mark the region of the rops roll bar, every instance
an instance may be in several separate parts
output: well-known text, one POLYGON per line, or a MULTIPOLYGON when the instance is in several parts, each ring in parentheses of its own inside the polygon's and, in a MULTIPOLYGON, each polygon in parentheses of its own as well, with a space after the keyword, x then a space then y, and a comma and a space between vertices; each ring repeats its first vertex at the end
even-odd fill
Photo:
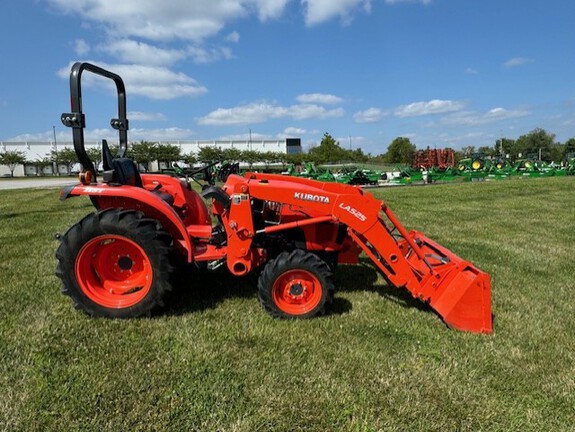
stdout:
POLYGON ((64 125, 73 129, 73 139, 74 149, 77 156, 84 169, 91 172, 93 180, 96 181, 96 170, 85 149, 84 140, 85 116, 82 110, 81 77, 84 70, 113 80, 116 86, 118 99, 118 118, 112 118, 110 122, 111 127, 119 131, 119 146, 118 157, 124 157, 127 149, 127 142, 128 120, 126 116, 126 95, 124 83, 120 76, 90 63, 77 62, 72 66, 70 77, 71 113, 62 113, 61 120, 64 125))

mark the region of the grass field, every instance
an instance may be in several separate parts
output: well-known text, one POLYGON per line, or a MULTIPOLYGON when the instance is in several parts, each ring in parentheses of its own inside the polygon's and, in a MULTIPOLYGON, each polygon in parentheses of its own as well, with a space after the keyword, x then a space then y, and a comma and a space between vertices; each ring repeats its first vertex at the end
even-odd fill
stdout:
POLYGON ((389 188, 377 190, 408 228, 416 228, 492 275, 494 335, 473 335, 450 330, 435 315, 407 296, 387 286, 370 265, 340 267, 335 279, 339 288, 331 314, 309 321, 285 321, 269 318, 257 302, 254 278, 233 279, 224 272, 194 276, 171 301, 165 313, 152 319, 118 320, 92 319, 73 309, 70 300, 60 294, 59 281, 54 275, 55 232, 62 232, 92 209, 88 200, 77 198, 59 203, 57 190, 0 191, 0 431, 112 431, 135 430, 235 431, 569 431, 575 430, 575 268, 573 257, 575 238, 575 178, 551 178, 417 187, 389 188))

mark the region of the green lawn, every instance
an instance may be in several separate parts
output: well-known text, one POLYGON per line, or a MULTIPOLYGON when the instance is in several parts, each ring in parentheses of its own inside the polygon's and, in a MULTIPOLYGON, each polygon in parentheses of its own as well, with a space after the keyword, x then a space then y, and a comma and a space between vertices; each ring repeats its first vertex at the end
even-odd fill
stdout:
POLYGON ((214 431, 571 431, 575 428, 575 267, 573 257, 575 238, 575 177, 378 189, 374 193, 385 200, 408 228, 416 228, 492 275, 494 335, 466 334, 448 329, 437 316, 407 296, 387 286, 370 265, 340 267, 335 279, 339 289, 330 315, 307 321, 286 321, 269 318, 257 302, 254 278, 234 279, 223 272, 192 276, 171 301, 165 314, 150 319, 120 320, 93 319, 73 309, 70 299, 61 295, 59 281, 54 275, 55 232, 62 232, 92 209, 87 199, 76 198, 60 203, 57 190, 1 191, 0 200, 0 430, 19 431, 185 430, 214 431))

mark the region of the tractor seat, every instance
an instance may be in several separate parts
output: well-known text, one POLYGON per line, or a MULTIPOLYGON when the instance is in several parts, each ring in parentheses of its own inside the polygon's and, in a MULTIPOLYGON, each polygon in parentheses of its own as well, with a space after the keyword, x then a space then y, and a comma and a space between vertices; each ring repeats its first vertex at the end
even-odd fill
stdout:
POLYGON ((142 180, 136 165, 131 159, 124 157, 125 150, 119 154, 120 157, 113 158, 106 139, 102 140, 102 153, 103 177, 105 183, 116 183, 122 185, 127 185, 139 187, 143 186, 142 180))
POLYGON ((112 160, 112 168, 114 172, 115 182, 123 185, 127 185, 139 187, 142 187, 143 185, 141 177, 136 165, 131 159, 125 158, 117 158, 112 160))
MULTIPOLYGON (((117 158, 112 160, 113 172, 112 176, 113 178, 113 182, 118 184, 139 187, 143 187, 143 184, 141 176, 134 162, 127 158, 117 158)), ((174 203, 174 197, 168 193, 164 192, 160 190, 161 184, 155 189, 149 190, 172 207, 174 203)))
MULTIPOLYGON (((133 186, 142 188, 143 184, 142 179, 136 164, 130 158, 121 157, 113 158, 106 140, 103 140, 102 145, 102 151, 104 172, 103 174, 104 182, 109 183, 116 183, 116 184, 133 186)), ((151 191, 172 207, 174 203, 174 197, 166 192, 160 191, 159 187, 151 191)))

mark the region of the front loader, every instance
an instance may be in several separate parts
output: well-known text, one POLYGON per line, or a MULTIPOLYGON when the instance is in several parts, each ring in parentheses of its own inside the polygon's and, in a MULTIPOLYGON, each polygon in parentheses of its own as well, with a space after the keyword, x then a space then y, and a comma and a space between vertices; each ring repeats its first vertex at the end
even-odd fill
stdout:
POLYGON ((88 63, 75 63, 70 74, 72 112, 61 115, 63 123, 73 128, 74 147, 84 170, 80 176, 80 183, 66 187, 61 192, 61 199, 82 195, 89 196, 96 210, 59 237, 57 276, 62 280, 64 293, 71 297, 76 307, 94 316, 126 318, 147 315, 163 305, 164 297, 172 288, 172 274, 181 261, 209 269, 225 266, 232 275, 241 276, 254 272, 259 275, 257 290, 259 299, 266 311, 274 316, 286 318, 309 318, 322 314, 332 301, 335 290, 333 273, 338 263, 356 264, 363 251, 388 282, 399 289, 406 289, 416 298, 430 305, 448 326, 461 330, 480 333, 492 333, 490 276, 417 231, 407 231, 385 203, 358 187, 279 175, 247 173, 243 176, 232 174, 222 186, 206 185, 200 195, 184 180, 166 175, 139 173, 134 162, 125 157, 128 125, 124 85, 119 76, 88 63), (118 91, 118 118, 112 119, 111 126, 119 131, 119 154, 113 158, 106 143, 102 145, 104 171, 100 182, 97 173, 84 148, 83 130, 85 123, 81 103, 81 74, 86 71, 112 79, 118 91), (205 200, 211 201, 211 210, 206 206, 205 200))

